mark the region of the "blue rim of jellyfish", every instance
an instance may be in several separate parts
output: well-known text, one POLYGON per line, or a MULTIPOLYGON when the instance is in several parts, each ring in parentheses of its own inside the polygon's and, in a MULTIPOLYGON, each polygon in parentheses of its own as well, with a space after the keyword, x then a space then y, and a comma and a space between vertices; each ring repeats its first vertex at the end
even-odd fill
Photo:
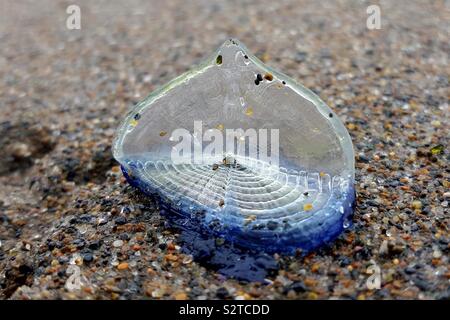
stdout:
POLYGON ((230 213, 225 207, 219 219, 216 211, 208 207, 200 205, 185 198, 169 199, 159 188, 144 180, 140 176, 140 169, 138 163, 131 161, 126 161, 128 169, 121 165, 122 172, 130 185, 137 188, 145 194, 157 198, 161 209, 165 214, 176 215, 176 222, 185 219, 191 220, 195 219, 200 225, 189 223, 184 224, 197 229, 192 231, 199 231, 212 237, 221 238, 243 248, 260 252, 271 253, 294 254, 300 249, 302 253, 309 252, 333 241, 346 229, 352 226, 352 217, 356 204, 356 195, 353 180, 349 181, 345 190, 333 188, 332 193, 327 202, 319 211, 295 225, 282 225, 274 231, 268 228, 249 228, 244 225, 244 218, 230 213))

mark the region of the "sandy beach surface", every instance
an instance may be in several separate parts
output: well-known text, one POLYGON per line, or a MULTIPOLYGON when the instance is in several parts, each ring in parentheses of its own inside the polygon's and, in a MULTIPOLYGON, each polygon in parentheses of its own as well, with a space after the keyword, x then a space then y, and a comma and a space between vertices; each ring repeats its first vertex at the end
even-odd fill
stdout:
POLYGON ((381 9, 381 30, 370 30, 366 26, 368 1, 312 1, 306 0, 260 1, 191 1, 177 0, 155 1, 75 1, 81 10, 81 30, 69 30, 66 25, 68 1, 5 1, 0 2, 0 260, 0 299, 450 299, 449 236, 449 99, 450 1, 377 1, 381 9), (126 183, 111 153, 111 144, 116 128, 129 109, 151 92, 200 61, 231 36, 237 38, 268 65, 285 73, 315 92, 331 107, 345 124, 353 140, 356 157, 356 187, 358 203, 352 226, 331 245, 306 256, 275 256, 281 269, 264 284, 229 279, 201 265, 182 252, 177 232, 167 227, 153 199, 144 197, 126 183), (379 270, 382 285, 372 290, 366 285, 372 272, 379 270))

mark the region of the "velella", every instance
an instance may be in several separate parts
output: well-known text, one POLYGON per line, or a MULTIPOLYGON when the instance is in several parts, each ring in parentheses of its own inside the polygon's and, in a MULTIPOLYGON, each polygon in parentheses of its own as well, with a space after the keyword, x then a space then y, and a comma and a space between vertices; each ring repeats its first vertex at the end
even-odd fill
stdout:
POLYGON ((148 195, 155 196, 159 199, 161 209, 189 225, 196 227, 202 232, 248 249, 268 253, 293 253, 300 249, 307 252, 333 240, 345 229, 349 227, 355 206, 354 173, 354 153, 351 139, 345 127, 336 114, 314 93, 283 74, 265 65, 248 51, 240 41, 230 39, 202 63, 154 92, 133 107, 119 127, 113 145, 113 153, 129 183, 148 195))

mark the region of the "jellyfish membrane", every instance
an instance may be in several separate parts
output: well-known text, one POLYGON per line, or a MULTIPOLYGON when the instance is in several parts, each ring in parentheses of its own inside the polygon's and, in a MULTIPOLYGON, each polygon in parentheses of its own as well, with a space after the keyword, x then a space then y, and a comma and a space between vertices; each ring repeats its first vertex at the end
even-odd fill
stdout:
POLYGON ((134 106, 119 127, 113 146, 113 153, 129 183, 148 195, 157 197, 164 212, 189 220, 195 219, 198 229, 242 247, 268 253, 293 253, 298 249, 309 251, 333 240, 345 229, 350 227, 355 204, 354 177, 354 153, 351 139, 345 127, 336 114, 314 93, 287 76, 268 67, 250 53, 238 40, 230 39, 198 66, 171 81, 134 106))

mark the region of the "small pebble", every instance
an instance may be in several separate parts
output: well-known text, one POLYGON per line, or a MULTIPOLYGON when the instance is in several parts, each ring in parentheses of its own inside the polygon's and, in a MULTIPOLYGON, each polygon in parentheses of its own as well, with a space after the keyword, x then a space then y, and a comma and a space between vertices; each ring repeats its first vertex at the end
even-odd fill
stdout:
POLYGON ((83 255, 83 260, 85 263, 89 263, 93 261, 93 255, 91 253, 87 253, 83 255))
POLYGON ((128 269, 129 265, 128 263, 124 262, 123 263, 119 263, 117 266, 117 269, 120 270, 124 270, 128 269))
POLYGON ((121 216, 120 216, 115 219, 115 223, 118 225, 123 225, 127 223, 127 221, 125 217, 121 216))
POLYGON ((117 248, 120 247, 122 247, 124 242, 121 240, 116 240, 113 242, 113 246, 117 248))
POLYGON ((416 200, 412 202, 412 207, 415 209, 421 209, 422 207, 422 202, 418 200, 416 200))

